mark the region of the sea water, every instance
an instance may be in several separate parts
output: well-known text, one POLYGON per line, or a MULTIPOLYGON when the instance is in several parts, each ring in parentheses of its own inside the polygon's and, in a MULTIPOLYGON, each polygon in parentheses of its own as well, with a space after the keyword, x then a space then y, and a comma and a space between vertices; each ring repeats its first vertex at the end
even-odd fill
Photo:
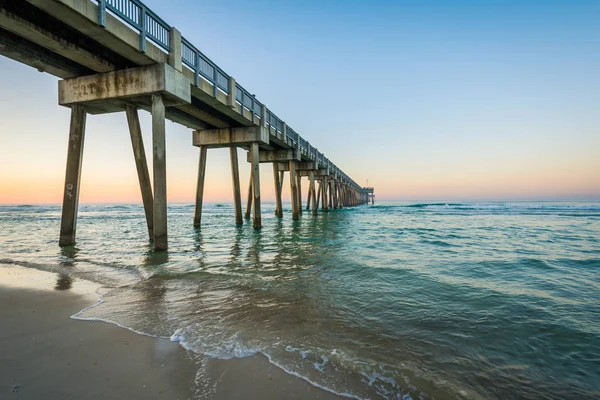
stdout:
POLYGON ((60 206, 0 206, 0 262, 38 268, 104 284, 102 302, 77 314, 76 318, 110 321, 142 334, 170 338, 203 357, 232 358, 262 353, 282 369, 330 391, 358 398, 478 398, 569 399, 600 398, 600 203, 383 203, 331 211, 314 217, 305 212, 299 221, 292 221, 288 204, 283 219, 275 218, 273 204, 263 205, 263 228, 256 232, 249 223, 235 227, 232 204, 205 205, 202 229, 193 229, 193 205, 169 205, 169 252, 155 253, 149 244, 143 209, 140 205, 84 205, 80 207, 76 246, 58 248, 60 206))

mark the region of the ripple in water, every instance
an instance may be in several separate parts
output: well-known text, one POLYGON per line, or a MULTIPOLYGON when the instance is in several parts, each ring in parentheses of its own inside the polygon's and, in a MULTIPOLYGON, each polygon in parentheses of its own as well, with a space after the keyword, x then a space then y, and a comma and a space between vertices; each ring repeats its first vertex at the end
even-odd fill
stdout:
POLYGON ((0 261, 77 276, 105 284, 102 302, 81 312, 76 318, 106 320, 143 334, 170 338, 194 352, 217 358, 246 357, 260 352, 283 369, 331 391, 357 398, 600 398, 600 203, 559 203, 420 204, 384 203, 373 206, 339 210, 315 218, 305 214, 300 221, 274 219, 272 204, 264 207, 262 231, 256 232, 249 226, 235 227, 231 204, 207 206, 202 231, 192 228, 193 206, 179 205, 169 207, 170 252, 155 254, 147 244, 143 208, 133 205, 81 207, 78 240, 76 247, 59 249, 56 244, 61 207, 0 206, 0 261))

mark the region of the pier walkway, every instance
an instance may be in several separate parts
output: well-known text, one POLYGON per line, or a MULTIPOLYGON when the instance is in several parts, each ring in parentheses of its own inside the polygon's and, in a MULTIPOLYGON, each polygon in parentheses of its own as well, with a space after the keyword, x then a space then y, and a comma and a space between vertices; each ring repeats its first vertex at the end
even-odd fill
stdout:
POLYGON ((318 211, 360 205, 374 199, 373 188, 362 188, 329 159, 233 78, 213 62, 169 24, 138 0, 0 0, 0 54, 60 78, 58 89, 59 104, 71 108, 71 117, 60 236, 60 245, 73 245, 75 238, 86 114, 99 114, 125 111, 129 128, 150 238, 156 250, 167 250, 167 222, 165 118, 193 129, 192 140, 200 153, 194 225, 201 226, 206 158, 208 149, 228 147, 230 151, 236 224, 243 224, 243 218, 237 148, 246 149, 251 166, 250 185, 245 215, 257 229, 261 227, 261 211, 259 163, 272 163, 276 192, 276 216, 282 217, 282 188, 286 171, 290 182, 293 220, 303 213, 302 190, 302 177, 308 177, 306 208, 316 215, 318 211), (139 108, 152 113, 153 174, 151 180, 145 155, 138 115, 139 108))

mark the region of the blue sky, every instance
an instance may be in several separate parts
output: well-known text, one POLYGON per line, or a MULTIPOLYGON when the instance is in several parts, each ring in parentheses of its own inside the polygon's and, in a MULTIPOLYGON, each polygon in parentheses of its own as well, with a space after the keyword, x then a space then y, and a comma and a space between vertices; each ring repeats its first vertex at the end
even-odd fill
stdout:
MULTIPOLYGON (((261 1, 174 1, 146 0, 147 5, 220 66, 362 185, 368 179, 383 199, 600 199, 600 1, 261 1)), ((24 179, 35 183, 35 166, 59 182, 63 176, 69 111, 56 105, 56 79, 0 57, 0 69, 7 71, 0 79, 4 123, 0 121, 0 154, 18 167, 30 156, 24 179), (19 117, 21 107, 35 108, 36 122, 19 117), (12 92, 22 94, 20 102, 10 98, 12 92), (44 137, 40 140, 36 125, 44 127, 44 137)), ((124 116, 115 115, 90 118, 84 167, 82 199, 95 200, 85 195, 85 188, 114 187, 117 179, 122 190, 104 201, 134 200, 139 197, 124 116), (107 171, 103 155, 116 147, 120 148, 112 163, 114 171, 107 171)), ((193 199, 197 155, 188 129, 169 123, 168 161, 171 199, 184 201, 193 199)), ((210 151, 206 190, 211 201, 231 200, 227 151, 210 151)), ((271 170, 263 168, 265 198, 272 196, 271 170)), ((26 200, 29 192, 16 190, 12 198, 26 200)), ((144 116, 145 139, 150 143, 148 117, 144 116)), ((7 187, 15 183, 6 177, 0 179, 7 187)))

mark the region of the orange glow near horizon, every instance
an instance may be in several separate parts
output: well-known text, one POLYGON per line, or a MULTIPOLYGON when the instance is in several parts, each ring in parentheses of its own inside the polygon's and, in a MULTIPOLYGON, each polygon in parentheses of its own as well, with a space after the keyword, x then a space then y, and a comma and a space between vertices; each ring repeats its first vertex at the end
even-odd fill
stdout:
MULTIPOLYGON (((526 173, 509 172, 485 176, 454 175, 447 173, 442 176, 429 176, 423 173, 412 175, 408 173, 399 174, 394 180, 371 179, 369 184, 375 187, 376 199, 381 200, 485 200, 552 199, 561 200, 576 199, 596 200, 600 198, 600 186, 595 172, 589 170, 587 175, 580 171, 566 171, 562 173, 546 174, 541 171, 530 171, 526 173)), ((40 178, 21 169, 19 179, 5 175, 0 178, 0 204, 62 204, 63 171, 54 171, 40 178)), ((132 171, 127 171, 120 177, 110 175, 103 177, 93 174, 87 177, 84 170, 81 184, 80 203, 141 203, 141 197, 136 175, 132 165, 132 171)), ((232 202, 232 188, 229 165, 225 164, 217 168, 210 168, 206 176, 204 202, 208 203, 221 202, 232 202)), ((175 203, 193 203, 195 196, 195 171, 191 171, 184 176, 168 176, 168 201, 175 203)), ((274 201, 274 194, 271 165, 261 165, 261 196, 264 201, 274 201)), ((249 172, 246 165, 241 172, 242 200, 246 199, 249 172)), ((284 185, 284 201, 289 200, 289 179, 287 173, 284 185)), ((303 191, 304 201, 308 188, 308 180, 303 178, 303 191)))

